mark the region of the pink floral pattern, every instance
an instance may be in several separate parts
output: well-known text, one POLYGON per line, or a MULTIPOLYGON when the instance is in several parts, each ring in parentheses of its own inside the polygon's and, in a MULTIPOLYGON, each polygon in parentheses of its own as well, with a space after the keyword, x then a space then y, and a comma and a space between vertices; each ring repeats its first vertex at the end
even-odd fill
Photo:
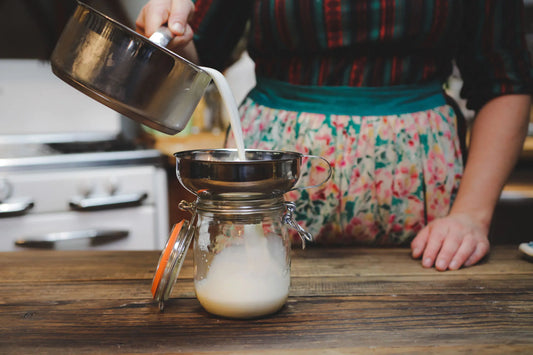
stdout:
MULTIPOLYGON (((241 107, 243 132, 246 148, 287 150, 320 156, 328 160, 333 168, 333 176, 329 181, 319 187, 295 190, 287 193, 286 198, 297 203, 296 220, 313 235, 318 245, 331 245, 361 244, 370 245, 399 245, 408 243, 425 224, 438 217, 446 215, 457 191, 462 173, 462 159, 457 135, 455 114, 450 106, 441 106, 431 110, 408 114, 385 116, 350 116, 295 112, 265 107, 247 99, 241 107)), ((301 178, 297 186, 304 187, 318 184, 326 178, 327 171, 320 159, 304 159, 301 178)), ((230 131, 228 145, 233 147, 233 138, 230 131)), ((294 235, 293 241, 299 244, 299 237, 294 235)))

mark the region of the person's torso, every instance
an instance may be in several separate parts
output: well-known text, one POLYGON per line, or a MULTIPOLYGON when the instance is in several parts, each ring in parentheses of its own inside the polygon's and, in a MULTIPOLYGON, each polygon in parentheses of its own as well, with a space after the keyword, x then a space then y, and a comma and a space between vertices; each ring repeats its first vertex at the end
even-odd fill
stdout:
POLYGON ((256 75, 301 85, 338 86, 381 86, 418 84, 445 79, 450 73, 457 37, 461 30, 464 15, 463 0, 254 0, 248 49, 256 64, 256 75))

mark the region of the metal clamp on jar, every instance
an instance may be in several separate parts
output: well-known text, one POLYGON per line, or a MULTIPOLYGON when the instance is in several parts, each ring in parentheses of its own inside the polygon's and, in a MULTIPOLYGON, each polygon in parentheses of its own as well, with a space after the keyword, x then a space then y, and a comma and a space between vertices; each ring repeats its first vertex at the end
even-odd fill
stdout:
MULTIPOLYGON (((288 227, 296 229, 304 243, 314 238, 293 219, 294 203, 284 201, 283 194, 293 189, 299 177, 302 154, 292 152, 247 150, 245 161, 237 159, 235 150, 219 149, 189 151, 176 153, 178 179, 185 188, 197 195, 197 200, 192 203, 182 201, 179 206, 183 210, 191 212, 191 221, 182 221, 175 226, 160 258, 152 286, 152 294, 162 309, 175 283, 190 243, 194 238, 194 285, 197 298, 206 311, 216 315, 233 318, 254 318, 271 314, 282 308, 288 298, 290 283, 290 243, 288 227)), ((329 166, 328 180, 331 174, 331 168, 325 159, 316 156, 329 166)))

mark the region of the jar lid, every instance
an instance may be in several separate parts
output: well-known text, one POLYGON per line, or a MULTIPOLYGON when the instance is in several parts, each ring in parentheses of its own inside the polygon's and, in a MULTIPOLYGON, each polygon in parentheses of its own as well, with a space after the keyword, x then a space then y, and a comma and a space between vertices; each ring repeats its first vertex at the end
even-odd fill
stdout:
POLYGON ((194 233, 194 228, 187 220, 184 220, 174 225, 171 234, 161 255, 158 264, 152 283, 151 291, 154 299, 159 302, 160 309, 163 310, 164 306, 164 301, 168 299, 174 285, 176 281, 187 252, 194 233))

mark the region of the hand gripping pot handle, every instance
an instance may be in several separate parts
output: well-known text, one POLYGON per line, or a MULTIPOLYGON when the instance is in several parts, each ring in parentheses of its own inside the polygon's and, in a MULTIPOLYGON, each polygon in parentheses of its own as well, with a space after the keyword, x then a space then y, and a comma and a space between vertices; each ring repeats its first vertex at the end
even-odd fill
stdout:
POLYGON ((170 41, 171 41, 174 36, 168 27, 162 26, 155 32, 149 38, 149 40, 158 45, 162 47, 166 47, 170 41))

